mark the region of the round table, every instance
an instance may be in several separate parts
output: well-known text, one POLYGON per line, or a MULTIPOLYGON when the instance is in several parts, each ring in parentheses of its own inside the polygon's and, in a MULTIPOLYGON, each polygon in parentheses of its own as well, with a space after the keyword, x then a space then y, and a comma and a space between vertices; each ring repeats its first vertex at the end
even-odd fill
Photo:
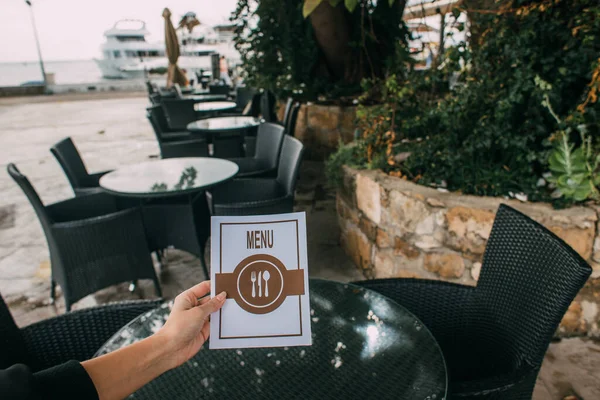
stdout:
POLYGON ((258 127, 261 123, 261 119, 248 116, 230 116, 226 117, 216 117, 195 121, 187 125, 187 130, 196 133, 211 133, 228 132, 240 130, 245 130, 258 127))
MULTIPOLYGON (((169 371, 138 390, 132 397, 136 399, 210 399, 329 399, 333 398, 374 399, 419 399, 440 400, 446 398, 447 374, 444 360, 438 344, 425 326, 407 310, 386 297, 372 291, 348 284, 315 279, 311 279, 310 292, 313 345, 307 347, 257 348, 233 350, 209 350, 206 344, 193 358, 176 369, 169 371)), ((169 316, 170 304, 165 304, 138 317, 115 334, 95 355, 102 355, 147 337, 159 330, 169 316)))
POLYGON ((215 101, 222 100, 226 100, 227 96, 226 95, 218 94, 202 94, 198 95, 194 94, 195 95, 187 95, 183 97, 186 99, 193 99, 194 101, 203 102, 215 101))
POLYGON ((101 177, 99 184, 105 191, 117 195, 131 197, 141 197, 145 198, 178 195, 200 191, 233 178, 237 174, 239 167, 234 163, 226 160, 213 158, 176 158, 145 162, 119 168, 101 177))
POLYGON ((228 101, 209 101, 207 102, 202 102, 194 105, 195 110, 198 112, 213 112, 226 111, 231 110, 236 108, 236 103, 228 101))

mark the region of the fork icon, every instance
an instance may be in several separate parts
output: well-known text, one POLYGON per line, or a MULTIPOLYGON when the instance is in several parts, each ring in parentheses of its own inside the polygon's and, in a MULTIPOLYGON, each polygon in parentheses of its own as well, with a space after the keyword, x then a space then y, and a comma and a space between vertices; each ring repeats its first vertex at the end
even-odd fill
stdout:
POLYGON ((251 292, 252 297, 256 297, 256 292, 255 285, 256 279, 257 281, 256 271, 252 271, 251 273, 251 277, 250 277, 252 284, 252 294, 251 292))

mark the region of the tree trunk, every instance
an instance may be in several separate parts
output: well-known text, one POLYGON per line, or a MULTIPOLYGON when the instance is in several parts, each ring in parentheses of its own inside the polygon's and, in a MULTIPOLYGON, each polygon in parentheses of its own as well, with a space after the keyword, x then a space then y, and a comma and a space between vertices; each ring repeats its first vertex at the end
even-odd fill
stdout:
POLYGON ((312 24, 316 40, 321 50, 330 74, 336 81, 345 78, 347 65, 346 63, 351 53, 351 49, 349 45, 350 35, 350 25, 346 15, 346 10, 342 1, 337 7, 332 7, 328 1, 323 1, 310 15, 311 24, 312 24))

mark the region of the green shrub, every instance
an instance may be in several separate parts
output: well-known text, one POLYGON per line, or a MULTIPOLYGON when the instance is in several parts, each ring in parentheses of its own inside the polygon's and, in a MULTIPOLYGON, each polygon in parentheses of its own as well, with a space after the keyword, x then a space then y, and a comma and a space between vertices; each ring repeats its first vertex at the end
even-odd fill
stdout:
MULTIPOLYGON (((600 78, 600 4, 595 0, 550 1, 546 0, 512 0, 496 14, 489 14, 480 45, 475 50, 463 45, 446 52, 443 67, 425 73, 391 76, 386 81, 370 82, 367 93, 380 93, 384 105, 373 109, 359 124, 377 126, 377 118, 383 118, 394 132, 391 145, 381 139, 381 132, 374 132, 364 139, 366 149, 370 149, 369 159, 378 154, 388 158, 383 171, 399 174, 423 184, 445 186, 449 189, 477 195, 508 196, 522 193, 532 201, 551 201, 557 187, 545 181, 552 168, 547 159, 556 149, 553 133, 557 130, 556 121, 543 104, 547 98, 562 123, 558 130, 569 133, 568 141, 574 149, 582 147, 582 140, 587 140, 586 151, 592 153, 600 145, 599 104, 596 99, 600 78), (394 162, 394 154, 410 151, 410 157, 402 162, 394 162), (551 87, 544 90, 536 85, 536 76, 550 83, 551 87), (458 83, 452 90, 448 89, 449 77, 459 74, 458 83), (577 134, 580 127, 585 127, 586 137, 577 134)), ((563 196, 560 201, 565 203, 583 200, 580 191, 577 197, 563 196)), ((478 20, 485 27, 485 14, 478 20)), ((589 174, 594 180, 595 170, 589 174)))

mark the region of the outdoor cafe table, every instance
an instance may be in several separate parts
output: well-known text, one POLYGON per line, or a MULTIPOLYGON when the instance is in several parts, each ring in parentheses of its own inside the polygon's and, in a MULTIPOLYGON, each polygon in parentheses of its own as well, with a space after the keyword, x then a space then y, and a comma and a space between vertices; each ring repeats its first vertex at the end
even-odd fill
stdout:
POLYGON ((260 119, 249 116, 229 116, 225 117, 216 117, 195 121, 188 124, 186 129, 191 132, 196 133, 214 134, 214 133, 250 130, 259 126, 261 121, 260 119))
MULTIPOLYGON (((333 399, 419 399, 440 400, 446 398, 447 374, 443 356, 437 343, 426 327, 406 309, 384 296, 372 291, 352 285, 317 279, 310 279, 310 293, 313 345, 305 347, 261 348, 222 350, 209 350, 207 344, 191 359, 176 369, 167 372, 140 389, 132 397, 136 399, 333 399)), ((119 331, 98 350, 96 356, 105 354, 147 337, 159 330, 168 317, 171 304, 167 303, 135 319, 119 331)))
POLYGON ((187 95, 183 97, 186 99, 192 99, 195 101, 201 102, 218 101, 223 101, 227 99, 227 96, 222 94, 202 94, 198 95, 187 95))
POLYGON ((210 113, 214 113, 224 111, 228 111, 236 108, 236 103, 229 101, 210 101, 208 102, 203 102, 195 104, 194 103, 194 107, 197 112, 210 113))
POLYGON ((103 176, 98 184, 106 191, 115 195, 128 197, 147 198, 174 196, 185 194, 193 194, 233 178, 238 173, 238 167, 235 163, 222 159, 199 157, 192 158, 175 158, 144 162, 119 168, 103 176))
POLYGON ((100 187, 109 193, 117 196, 134 199, 130 202, 142 207, 145 228, 151 250, 159 253, 170 246, 192 253, 199 257, 205 273, 208 277, 208 271, 204 258, 204 245, 210 234, 210 214, 204 190, 229 180, 237 174, 239 168, 235 163, 222 159, 197 157, 199 158, 176 158, 145 162, 119 168, 103 176, 99 182, 100 187))

